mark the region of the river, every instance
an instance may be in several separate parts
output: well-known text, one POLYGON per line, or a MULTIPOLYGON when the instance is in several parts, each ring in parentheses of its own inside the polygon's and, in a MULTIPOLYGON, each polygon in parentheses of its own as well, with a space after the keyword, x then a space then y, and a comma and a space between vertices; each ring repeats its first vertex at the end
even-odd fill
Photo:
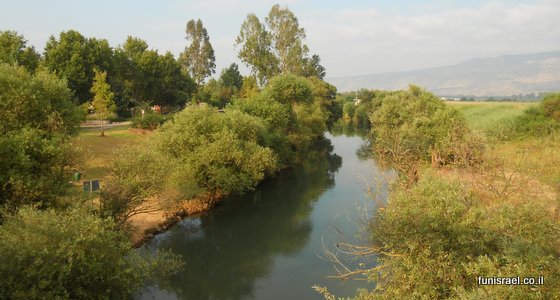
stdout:
MULTIPOLYGON (((366 182, 372 183, 373 179, 381 176, 373 160, 361 157, 357 153, 363 142, 361 137, 325 134, 334 148, 326 158, 312 160, 300 167, 282 172, 275 177, 262 182, 255 191, 225 201, 218 207, 208 212, 186 218, 152 240, 145 246, 149 250, 168 249, 182 256, 185 261, 184 270, 172 278, 170 282, 158 287, 149 287, 136 299, 323 299, 311 287, 315 285, 326 286, 330 292, 343 297, 353 296, 358 288, 371 288, 372 284, 365 281, 329 279, 325 277, 337 274, 331 261, 325 259, 325 249, 335 250, 335 243, 345 241, 360 243, 365 221, 372 212, 373 202, 366 194, 366 182)), ((357 268, 360 261, 347 257, 342 257, 344 262, 353 268, 357 268)), ((375 262, 365 261, 369 265, 375 262)))

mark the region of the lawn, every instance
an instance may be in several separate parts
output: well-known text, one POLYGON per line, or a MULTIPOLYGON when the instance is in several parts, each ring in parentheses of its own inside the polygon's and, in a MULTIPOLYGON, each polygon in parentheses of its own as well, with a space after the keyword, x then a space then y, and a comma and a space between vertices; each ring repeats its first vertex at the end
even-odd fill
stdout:
POLYGON ((100 137, 100 133, 99 129, 89 128, 82 128, 79 135, 75 141, 78 148, 83 150, 83 163, 80 172, 83 174, 82 179, 86 180, 99 179, 103 179, 106 175, 109 164, 113 158, 115 150, 140 142, 146 138, 147 134, 143 134, 139 131, 132 131, 127 125, 105 129, 105 137, 100 137))
POLYGON ((446 103, 459 111, 463 113, 471 129, 483 132, 492 128, 498 124, 501 121, 512 118, 521 114, 527 108, 538 104, 527 102, 466 102, 448 101, 446 103))

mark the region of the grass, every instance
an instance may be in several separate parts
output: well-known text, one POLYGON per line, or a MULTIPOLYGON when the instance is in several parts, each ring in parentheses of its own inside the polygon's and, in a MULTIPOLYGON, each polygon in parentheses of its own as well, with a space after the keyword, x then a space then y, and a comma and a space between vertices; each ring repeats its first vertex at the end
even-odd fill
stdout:
POLYGON ((148 135, 129 130, 129 125, 127 125, 110 128, 105 130, 105 137, 100 137, 100 130, 92 128, 82 128, 79 135, 75 141, 76 145, 83 150, 84 157, 81 172, 83 174, 82 179, 86 180, 99 179, 103 179, 107 174, 107 169, 114 156, 114 151, 123 147, 135 144, 140 142, 148 135))
POLYGON ((461 112, 465 117, 471 129, 475 131, 484 132, 496 126, 499 122, 510 119, 522 114, 524 110, 532 106, 537 105, 536 103, 520 102, 464 102, 448 101, 447 104, 461 112))
MULTIPOLYGON (((537 180, 553 189, 559 188, 560 182, 560 142, 560 136, 555 135, 540 137, 530 137, 519 141, 503 142, 489 141, 490 144, 488 150, 491 157, 495 157, 504 162, 507 169, 514 170, 537 180)), ((499 123, 515 117, 522 114, 524 110, 531 106, 538 105, 538 103, 500 102, 446 102, 463 114, 472 130, 484 133, 491 129, 499 123)))

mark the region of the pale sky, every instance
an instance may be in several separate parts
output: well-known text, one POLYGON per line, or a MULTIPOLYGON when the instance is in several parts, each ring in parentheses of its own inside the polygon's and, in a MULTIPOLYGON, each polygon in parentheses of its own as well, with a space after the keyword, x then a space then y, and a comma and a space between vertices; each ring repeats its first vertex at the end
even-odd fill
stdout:
POLYGON ((74 0, 28 1, 24 0, 8 1, 2 0, 0 4, 0 30, 15 30, 21 34, 42 53, 47 38, 69 29, 75 29, 87 37, 106 38, 114 48, 123 43, 128 35, 145 39, 150 46, 162 53, 170 51, 177 56, 186 46, 184 30, 187 20, 200 18, 207 29, 216 55, 216 73, 233 62, 243 65, 237 58, 237 51, 234 47, 234 41, 247 14, 254 13, 263 21, 271 6, 277 3, 288 6, 296 15, 307 34, 307 43, 312 53, 319 54, 327 71, 327 77, 336 77, 410 70, 454 64, 470 58, 552 51, 560 51, 560 0, 522 0, 516 1, 444 0, 368 1, 364 0, 348 1, 292 0, 279 1, 219 0, 162 1, 132 0, 123 1, 112 0, 83 1, 74 0))

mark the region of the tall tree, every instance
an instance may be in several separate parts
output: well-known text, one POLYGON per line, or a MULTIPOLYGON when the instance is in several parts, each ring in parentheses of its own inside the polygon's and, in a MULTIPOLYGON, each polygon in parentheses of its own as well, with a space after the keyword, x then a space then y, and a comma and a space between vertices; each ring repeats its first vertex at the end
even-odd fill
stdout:
POLYGON ((105 136, 103 122, 108 118, 109 114, 114 113, 116 109, 116 105, 114 101, 114 95, 110 89, 110 85, 106 81, 107 72, 103 71, 94 70, 95 75, 93 84, 91 88, 91 91, 94 95, 92 102, 92 106, 94 107, 96 114, 98 114, 101 120, 101 136, 105 136))
POLYGON ((288 73, 301 74, 305 59, 309 50, 307 46, 303 42, 306 37, 305 30, 299 26, 298 18, 286 7, 282 7, 276 3, 271 9, 265 20, 270 32, 272 39, 274 51, 279 61, 279 68, 283 74, 288 73))
POLYGON ((0 62, 11 64, 17 64, 23 66, 30 72, 34 72, 39 64, 40 56, 33 46, 29 47, 25 46, 27 42, 23 36, 14 31, 0 31, 0 62))
POLYGON ((271 36, 255 14, 249 14, 243 23, 239 34, 236 40, 236 46, 241 46, 238 56, 243 62, 251 68, 251 72, 258 80, 261 85, 265 83, 267 79, 279 73, 278 60, 272 51, 272 38, 271 36))
POLYGON ((240 46, 238 57, 251 68, 252 74, 256 76, 262 85, 275 75, 289 73, 304 76, 315 76, 322 79, 325 74, 325 69, 320 64, 320 59, 318 55, 308 56, 309 48, 304 42, 306 36, 305 31, 299 24, 297 17, 286 7, 274 4, 265 20, 264 24, 259 21, 258 17, 253 14, 249 14, 241 27, 240 33, 236 39, 236 46, 240 46))
POLYGON ((181 63, 198 85, 202 84, 206 78, 215 72, 215 60, 214 51, 210 42, 206 27, 205 29, 202 22, 199 18, 197 21, 191 20, 187 23, 186 30, 186 40, 190 43, 181 54, 180 59, 181 63))

